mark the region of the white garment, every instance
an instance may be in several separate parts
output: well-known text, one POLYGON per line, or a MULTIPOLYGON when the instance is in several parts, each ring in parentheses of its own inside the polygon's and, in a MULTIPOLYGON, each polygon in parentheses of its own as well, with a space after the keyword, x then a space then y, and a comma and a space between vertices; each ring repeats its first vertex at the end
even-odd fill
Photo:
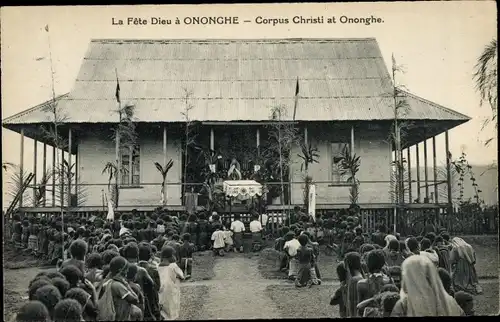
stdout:
POLYGON ((120 229, 119 234, 120 237, 126 233, 129 233, 130 232, 128 228, 122 226, 120 229))
POLYGON ((266 214, 262 214, 259 219, 260 220, 258 221, 263 223, 261 224, 265 226, 268 222, 268 215, 266 214))
POLYGON ((261 221, 255 220, 251 222, 250 223, 250 227, 249 227, 251 232, 253 233, 262 231, 262 226, 260 222, 261 221))
POLYGON ((160 278, 161 284, 159 292, 159 301, 161 309, 161 314, 164 319, 169 320, 174 320, 179 317, 181 304, 180 301, 181 294, 180 287, 180 280, 185 278, 182 271, 176 263, 172 263, 167 266, 162 266, 158 267, 158 273, 160 278))
POLYGON ((211 239, 214 243, 213 248, 215 249, 224 248, 225 246, 225 236, 224 231, 220 230, 217 230, 212 234, 211 239))
POLYGON ((233 236, 233 232, 229 230, 225 230, 224 232, 225 240, 225 244, 228 245, 233 245, 233 241, 232 236, 233 236))
POLYGON ((301 246, 298 240, 294 238, 291 241, 287 241, 284 246, 284 250, 288 252, 289 256, 291 256, 293 257, 297 255, 297 252, 298 250, 301 246))
POLYGON ((431 252, 427 251, 420 251, 420 255, 424 256, 431 260, 431 262, 437 266, 439 265, 439 257, 437 253, 433 250, 429 251, 431 252))
POLYGON ((231 223, 230 231, 231 230, 235 233, 239 233, 245 231, 245 227, 243 223, 239 220, 236 220, 231 223))

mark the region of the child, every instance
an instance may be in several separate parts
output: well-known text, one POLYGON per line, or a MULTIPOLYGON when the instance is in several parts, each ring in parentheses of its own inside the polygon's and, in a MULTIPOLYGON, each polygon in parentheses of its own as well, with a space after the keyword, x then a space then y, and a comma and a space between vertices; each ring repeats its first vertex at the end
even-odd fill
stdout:
POLYGON ((346 306, 345 302, 346 300, 347 286, 346 282, 347 272, 343 262, 340 262, 337 266, 336 271, 337 269, 337 275, 340 282, 340 286, 335 292, 333 297, 331 298, 330 305, 339 305, 339 314, 341 318, 346 318, 346 306))
POLYGON ((299 265, 298 270, 297 277, 295 281, 295 286, 300 287, 308 286, 311 287, 312 285, 312 280, 311 271, 312 265, 314 258, 314 256, 312 248, 308 247, 309 238, 306 234, 302 234, 297 238, 300 244, 300 248, 298 249, 297 256, 299 265))
POLYGON ((220 256, 224 256, 225 239, 225 235, 221 228, 221 224, 216 224, 214 227, 215 231, 213 233, 211 237, 211 239, 213 242, 213 251, 215 256, 219 255, 220 256))
POLYGON ((225 251, 228 252, 232 251, 233 249, 233 238, 232 240, 233 233, 230 229, 230 223, 227 222, 224 228, 225 244, 225 251))
POLYGON ((184 279, 184 274, 175 261, 173 248, 167 246, 162 248, 161 255, 161 263, 158 269, 159 277, 160 275, 161 285, 159 293, 159 300, 162 318, 166 320, 174 320, 178 318, 180 313, 180 302, 181 298, 180 287, 180 281, 184 279))
POLYGON ((383 317, 390 317, 390 316, 395 305, 400 298, 400 297, 399 293, 395 292, 384 292, 386 293, 382 293, 381 303, 382 309, 383 314, 382 312, 383 317))
POLYGON ((471 294, 463 291, 459 291, 455 293, 454 297, 459 306, 461 307, 464 312, 466 316, 473 316, 475 315, 474 308, 474 303, 473 298, 471 294))

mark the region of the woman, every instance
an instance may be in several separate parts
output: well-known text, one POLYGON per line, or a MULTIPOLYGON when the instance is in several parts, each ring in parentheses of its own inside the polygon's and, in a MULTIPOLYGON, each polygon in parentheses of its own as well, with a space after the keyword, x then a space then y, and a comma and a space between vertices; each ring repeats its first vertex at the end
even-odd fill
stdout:
POLYGON ((166 320, 174 320, 178 318, 180 313, 180 280, 184 280, 184 275, 182 271, 176 263, 174 256, 174 248, 166 246, 161 250, 161 259, 162 261, 158 270, 160 276, 161 284, 159 295, 159 299, 162 317, 166 320))
POLYGON ((461 290, 473 294, 481 294, 482 290, 479 284, 477 274, 475 268, 476 257, 472 246, 467 243, 462 239, 458 237, 454 237, 451 241, 453 247, 450 253, 450 260, 449 260, 451 268, 454 291, 459 291, 461 290))
POLYGON ((346 301, 347 317, 357 317, 358 315, 357 306, 358 302, 358 294, 357 285, 360 280, 364 279, 364 277, 361 266, 361 257, 359 253, 355 252, 350 252, 345 255, 344 263, 347 273, 347 277, 346 281, 347 287, 346 301))
POLYGON ((439 276, 438 271, 432 261, 426 257, 421 255, 413 255, 406 259, 402 265, 402 278, 400 296, 392 312, 391 316, 396 317, 411 317, 434 316, 462 316, 464 313, 455 300, 446 291, 439 276))

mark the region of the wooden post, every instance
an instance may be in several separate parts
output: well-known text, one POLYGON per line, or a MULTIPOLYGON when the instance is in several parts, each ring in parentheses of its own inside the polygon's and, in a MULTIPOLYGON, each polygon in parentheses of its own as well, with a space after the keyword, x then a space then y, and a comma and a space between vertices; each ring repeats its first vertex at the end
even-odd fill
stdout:
POLYGON ((56 182, 56 148, 57 147, 53 146, 52 153, 52 207, 55 207, 55 200, 56 182))
POLYGON ((355 143, 354 130, 354 126, 351 126, 350 140, 351 142, 351 148, 350 150, 351 156, 354 155, 355 151, 355 143))
MULTIPOLYGON (((79 156, 78 149, 78 145, 75 141, 76 145, 75 160, 75 177, 74 184, 75 190, 74 188, 75 195, 78 201, 78 188, 79 172, 79 168, 78 170, 79 164, 79 156)), ((78 203, 77 206, 79 206, 78 203)))
POLYGON ((447 180, 447 187, 448 207, 448 215, 451 215, 453 209, 452 198, 451 174, 451 163, 449 147, 449 135, 447 130, 445 133, 445 140, 446 160, 447 180))
MULTIPOLYGON (((44 177, 46 174, 47 176, 47 167, 46 169, 47 163, 47 146, 45 142, 43 145, 43 164, 42 168, 44 177)), ((43 205, 45 208, 46 204, 46 199, 47 195, 45 192, 45 194, 43 197, 43 205)), ((45 190, 47 189, 47 185, 44 189, 45 190)))
POLYGON ((37 206, 36 201, 36 194, 37 186, 36 188, 37 182, 37 149, 38 141, 36 140, 34 140, 34 157, 33 172, 34 176, 33 181, 33 207, 35 207, 37 206))
POLYGON ((428 176, 428 171, 427 152, 427 139, 423 141, 424 145, 424 172, 425 190, 425 197, 428 201, 429 197, 429 193, 428 176))
POLYGON ((68 184, 67 193, 67 200, 68 210, 71 206, 71 188, 72 180, 71 176, 72 162, 72 130, 70 126, 68 129, 68 166, 67 173, 68 181, 67 186, 68 184))
POLYGON ((128 176, 129 180, 129 185, 132 186, 133 172, 133 166, 132 164, 133 160, 134 146, 131 145, 127 148, 129 148, 129 169, 128 176))
POLYGON ((213 152, 215 149, 215 145, 214 130, 212 127, 210 130, 210 148, 213 152))
POLYGON ((60 174, 60 198, 61 208, 64 207, 64 186, 65 182, 64 159, 65 161, 64 154, 64 148, 61 148, 61 158, 59 174, 60 174))
POLYGON ((418 143, 414 146, 416 146, 416 156, 417 180, 417 198, 419 203, 421 203, 421 192, 420 183, 421 185, 420 176, 420 167, 419 148, 419 143, 418 143))
MULTIPOLYGON (((404 174, 404 165, 403 161, 404 157, 403 149, 400 149, 399 154, 399 158, 401 165, 402 169, 401 167, 400 184, 400 189, 401 199, 400 201, 403 205, 405 202, 405 190, 404 183, 405 185, 404 174)), ((411 199, 410 202, 411 204, 411 199)))
POLYGON ((261 128, 257 127, 256 132, 256 141, 257 153, 259 157, 260 155, 260 129, 261 128))
POLYGON ((307 126, 304 126, 304 141, 307 145, 308 143, 308 130, 307 126))
POLYGON ((411 167, 411 157, 410 159, 411 152, 410 154, 411 150, 409 146, 407 149, 407 158, 408 176, 408 184, 409 182, 408 191, 409 198, 408 203, 412 204, 411 203, 413 202, 412 197, 412 186, 411 167))
POLYGON ((435 136, 432 137, 433 157, 433 171, 434 183, 434 187, 435 203, 437 204, 439 203, 438 196, 438 187, 437 178, 438 174, 437 171, 437 167, 436 145, 436 140, 435 136))
MULTIPOLYGON (((164 165, 166 168, 167 162, 167 128, 165 124, 163 127, 163 155, 164 165)), ((166 205, 167 203, 167 190, 166 179, 165 181, 162 188, 163 188, 163 205, 166 205)))
MULTIPOLYGON (((23 181, 24 177, 24 130, 22 127, 21 131, 20 152, 20 186, 22 187, 24 183, 23 181)), ((19 207, 23 207, 23 194, 21 194, 19 200, 19 207)))

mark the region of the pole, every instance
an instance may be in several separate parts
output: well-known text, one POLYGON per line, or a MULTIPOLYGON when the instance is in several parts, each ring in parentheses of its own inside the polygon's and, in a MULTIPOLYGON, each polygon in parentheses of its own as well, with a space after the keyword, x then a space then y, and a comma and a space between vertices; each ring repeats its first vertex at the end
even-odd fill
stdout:
MULTIPOLYGON (((165 168, 167 165, 167 128, 165 124, 163 127, 163 162, 165 168)), ((167 205, 167 190, 166 177, 163 183, 163 204, 164 206, 167 205)))
POLYGON ((419 147, 419 143, 418 143, 414 146, 416 146, 416 162, 417 174, 416 172, 417 178, 417 199, 420 204, 421 201, 421 192, 420 185, 421 187, 420 172, 420 166, 419 147))
POLYGON ((34 161, 33 168, 33 172, 34 176, 33 183, 33 206, 36 207, 37 205, 36 198, 36 194, 37 186, 36 188, 37 182, 37 142, 38 144, 37 140, 34 140, 34 158, 33 163, 34 161))
MULTIPOLYGON (((22 187, 24 183, 23 181, 24 177, 24 130, 22 127, 21 131, 20 152, 20 186, 22 187)), ((21 194, 19 200, 19 206, 20 208, 23 207, 23 194, 21 194)))
POLYGON ((411 157, 410 159, 411 151, 409 146, 407 149, 407 158, 408 176, 408 180, 409 184, 408 188, 409 198, 408 203, 412 204, 412 186, 411 167, 411 157))
MULTIPOLYGON (((45 142, 43 145, 43 175, 46 176, 47 174, 47 170, 46 165, 47 167, 47 146, 45 142)), ((47 186, 45 186, 44 189, 45 193, 43 197, 43 205, 45 208, 46 204, 46 199, 47 195, 46 194, 46 190, 47 186)))
POLYGON ((436 138, 434 135, 432 138, 433 162, 433 171, 434 183, 434 187, 435 203, 437 204, 439 203, 438 196, 437 175, 438 177, 437 168, 437 163, 436 158, 437 160, 436 151, 436 138))
POLYGON ((427 139, 423 141, 424 147, 424 172, 425 190, 425 197, 427 201, 428 204, 429 202, 429 196, 428 177, 428 165, 427 158, 427 139))
POLYGON ((56 184, 56 146, 53 146, 52 151, 52 207, 55 207, 55 202, 56 184))
POLYGON ((72 180, 71 176, 72 162, 72 131, 71 126, 68 130, 68 166, 67 173, 68 181, 67 186, 68 184, 67 193, 67 201, 68 211, 72 205, 71 204, 71 186, 72 180))
POLYGON ((446 160, 447 180, 447 187, 448 207, 448 215, 451 215, 453 209, 452 198, 451 174, 451 157, 449 149, 449 135, 447 130, 445 133, 445 140, 446 160))

